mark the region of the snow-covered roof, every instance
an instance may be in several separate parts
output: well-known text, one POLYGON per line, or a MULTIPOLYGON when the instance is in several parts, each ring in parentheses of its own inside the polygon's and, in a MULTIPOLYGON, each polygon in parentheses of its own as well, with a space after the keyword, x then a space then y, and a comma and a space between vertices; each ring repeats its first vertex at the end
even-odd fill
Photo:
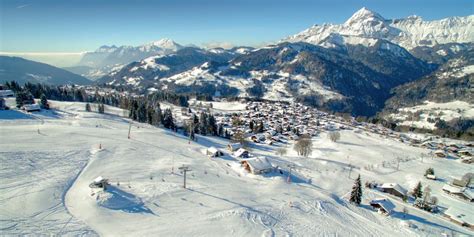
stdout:
POLYGON ((98 177, 94 179, 95 184, 96 183, 99 183, 105 180, 104 179, 102 176, 98 176, 98 177))
POLYGON ((474 212, 472 208, 463 208, 461 209, 457 207, 449 207, 448 210, 445 211, 444 214, 449 216, 453 219, 459 222, 463 223, 467 223, 471 225, 473 225, 474 223, 474 212))
POLYGON ((454 186, 446 184, 446 185, 443 186, 442 189, 449 192, 450 193, 462 193, 463 191, 463 189, 459 187, 454 186))
POLYGON ((235 153, 234 151, 234 156, 239 157, 246 152, 248 152, 246 149, 242 148, 238 149, 235 153))
POLYGON ((255 171, 262 171, 267 170, 272 168, 272 166, 271 164, 266 157, 256 157, 254 158, 250 158, 245 160, 251 168, 255 171))
POLYGON ((219 152, 220 151, 216 148, 212 146, 208 148, 207 151, 213 154, 215 154, 219 152))
POLYGON ((385 211, 390 213, 391 211, 395 209, 395 205, 389 200, 384 198, 377 198, 379 199, 374 199, 370 201, 370 203, 371 205, 376 204, 380 205, 385 211))
POLYGON ((385 183, 381 185, 381 188, 386 189, 388 188, 393 189, 398 191, 399 193, 404 194, 406 195, 407 191, 407 190, 402 187, 398 184, 394 183, 385 183))
POLYGON ((29 111, 40 110, 40 106, 37 104, 25 104, 27 105, 23 105, 23 109, 27 111, 29 111))

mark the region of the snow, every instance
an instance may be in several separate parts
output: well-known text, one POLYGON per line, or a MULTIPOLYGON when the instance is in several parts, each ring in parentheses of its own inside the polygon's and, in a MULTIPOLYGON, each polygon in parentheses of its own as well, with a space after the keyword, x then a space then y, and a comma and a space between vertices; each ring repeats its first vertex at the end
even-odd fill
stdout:
POLYGON ((432 46, 437 44, 454 43, 462 43, 473 42, 474 36, 474 15, 462 17, 454 17, 430 21, 423 21, 420 17, 412 16, 402 19, 389 20, 382 17, 381 15, 366 8, 363 8, 358 11, 343 24, 331 24, 315 25, 295 35, 287 37, 281 41, 296 42, 301 41, 318 45, 325 47, 332 47, 324 40, 332 34, 337 34, 341 36, 355 36, 363 38, 369 38, 384 39, 401 46, 407 49, 411 49, 418 46, 432 46))
POLYGON ((428 117, 434 119, 439 118, 443 120, 448 121, 459 118, 470 119, 474 118, 474 105, 464 101, 457 101, 459 100, 445 103, 438 103, 429 101, 425 101, 423 104, 411 107, 398 108, 398 114, 391 114, 387 116, 398 121, 398 124, 415 127, 422 128, 432 129, 436 129, 435 123, 427 121, 428 117), (420 113, 420 120, 415 121, 409 120, 409 113, 416 113, 420 113))
MULTIPOLYGON (((3 235, 26 235, 177 236, 245 236, 310 236, 315 234, 329 236, 437 236, 448 233, 472 235, 472 231, 449 221, 444 217, 419 210, 388 194, 365 188, 362 205, 357 207, 348 203, 347 197, 356 176, 360 174, 363 181, 373 180, 395 183, 408 187, 419 180, 430 187, 442 206, 464 210, 471 204, 443 194, 441 189, 445 181, 425 180, 423 175, 425 168, 434 167, 437 177, 446 180, 452 175, 472 172, 472 167, 451 159, 420 159, 422 154, 428 155, 428 150, 409 146, 396 140, 365 132, 341 131, 341 140, 335 143, 329 140, 325 131, 313 139, 313 154, 307 158, 298 157, 289 143, 273 146, 252 143, 250 153, 257 157, 265 156, 274 167, 280 167, 284 173, 274 172, 263 175, 242 175, 239 163, 224 150, 229 141, 221 138, 197 136, 197 142, 189 143, 188 138, 164 129, 133 122, 131 139, 127 139, 130 120, 119 116, 84 111, 84 103, 50 101, 57 110, 26 113, 16 110, 0 111, 0 136, 0 151, 1 170, 0 217, 3 235), (392 215, 387 217, 374 212, 368 205, 369 201, 380 197, 387 198, 396 206, 392 215), (88 184, 98 176, 108 179, 111 185, 107 190, 93 193, 88 184), (209 159, 200 151, 212 146, 226 152, 223 158, 209 159), (187 173, 187 189, 183 189, 183 175, 176 168, 187 164, 192 171, 187 173), (291 184, 286 182, 288 164, 295 164, 291 184), (289 147, 287 156, 274 155, 277 147, 289 147), (400 213, 404 206, 410 210, 406 218, 400 213), (394 162, 398 158, 403 158, 398 171, 394 162), (349 178, 348 164, 354 165, 349 178)), ((106 107, 119 115, 125 111, 106 107)))

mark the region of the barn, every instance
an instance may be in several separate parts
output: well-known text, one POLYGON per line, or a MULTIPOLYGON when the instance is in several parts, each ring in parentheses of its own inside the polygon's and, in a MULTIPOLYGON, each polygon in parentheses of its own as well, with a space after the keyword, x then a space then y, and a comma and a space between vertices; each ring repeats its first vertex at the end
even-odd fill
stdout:
POLYGON ((254 157, 256 158, 252 158, 246 159, 241 161, 241 165, 245 168, 246 171, 253 174, 259 174, 271 172, 273 168, 271 164, 266 157, 254 157))
POLYGON ((398 184, 394 183, 385 183, 380 186, 381 191, 394 195, 401 198, 405 197, 407 194, 407 190, 402 187, 398 184))

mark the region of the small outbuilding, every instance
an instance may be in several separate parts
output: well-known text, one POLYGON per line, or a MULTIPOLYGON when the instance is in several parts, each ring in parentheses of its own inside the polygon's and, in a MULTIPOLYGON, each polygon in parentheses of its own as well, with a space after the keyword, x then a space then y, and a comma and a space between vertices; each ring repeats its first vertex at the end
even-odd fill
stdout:
POLYGON ((97 178, 93 180, 94 181, 90 183, 89 186, 92 189, 99 189, 106 190, 108 185, 109 185, 108 180, 103 178, 102 176, 98 176, 97 178))
POLYGON ((371 206, 380 213, 386 215, 390 215, 395 208, 395 206, 390 200, 383 198, 377 198, 379 199, 374 199, 370 201, 370 206, 371 206))
POLYGON ((224 153, 218 149, 214 147, 209 147, 206 151, 206 155, 210 157, 219 157, 224 155, 224 153))
POLYGON ((40 111, 41 110, 40 106, 37 104, 27 104, 22 106, 22 110, 27 111, 25 112, 29 112, 40 111))
POLYGON ((240 158, 249 158, 250 154, 246 149, 242 148, 238 149, 237 151, 235 151, 233 155, 235 156, 233 157, 240 158))
POLYGON ((252 158, 246 159, 241 161, 241 165, 250 173, 255 174, 259 174, 271 172, 273 168, 271 164, 266 157, 254 157, 256 158, 252 158))

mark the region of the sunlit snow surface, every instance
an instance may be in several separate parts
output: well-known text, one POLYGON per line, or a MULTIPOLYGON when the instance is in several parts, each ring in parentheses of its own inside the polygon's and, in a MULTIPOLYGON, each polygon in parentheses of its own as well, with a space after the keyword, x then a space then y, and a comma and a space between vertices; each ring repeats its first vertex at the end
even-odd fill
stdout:
MULTIPOLYGON (((410 190, 419 180, 431 187, 443 206, 455 206, 466 209, 469 204, 442 193, 441 188, 451 175, 463 174, 473 168, 455 160, 425 158, 421 160, 421 154, 427 154, 429 150, 411 147, 396 140, 365 132, 343 131, 340 142, 332 143, 325 132, 314 138, 313 154, 308 158, 299 157, 290 148, 287 156, 281 157, 275 155, 275 149, 280 146, 252 145, 251 154, 267 156, 273 166, 285 167, 291 163, 296 165, 291 185, 287 183, 286 171, 259 176, 246 173, 231 156, 210 159, 202 153, 210 145, 225 151, 228 141, 220 138, 198 136, 198 141, 189 143, 187 138, 166 130, 136 123, 132 125, 131 139, 127 139, 129 120, 115 115, 127 114, 119 109, 107 107, 106 112, 114 115, 84 112, 84 103, 53 102, 51 106, 62 111, 26 114, 16 110, 0 111, 0 159, 2 166, 0 170, 0 234, 5 235, 49 235, 158 236, 399 236, 438 236, 444 233, 462 233, 468 235, 474 233, 448 221, 439 215, 433 215, 413 208, 394 198, 395 212, 391 217, 382 216, 367 206, 371 198, 387 196, 376 191, 364 189, 363 205, 357 207, 347 202, 347 195, 357 174, 361 174, 363 181, 396 182, 410 190), (98 176, 108 179, 112 186, 104 192, 92 192, 88 184, 98 176), (431 166, 443 181, 429 181, 422 177, 424 170, 431 166), (177 168, 187 164, 192 171, 188 172, 187 189, 182 188, 183 176, 177 168), (410 210, 405 219, 401 211, 405 205, 410 210), (397 157, 402 158, 399 172, 396 168, 397 157), (349 164, 355 166, 349 179, 349 164)), ((214 105, 221 111, 239 105, 222 103, 214 105)))

